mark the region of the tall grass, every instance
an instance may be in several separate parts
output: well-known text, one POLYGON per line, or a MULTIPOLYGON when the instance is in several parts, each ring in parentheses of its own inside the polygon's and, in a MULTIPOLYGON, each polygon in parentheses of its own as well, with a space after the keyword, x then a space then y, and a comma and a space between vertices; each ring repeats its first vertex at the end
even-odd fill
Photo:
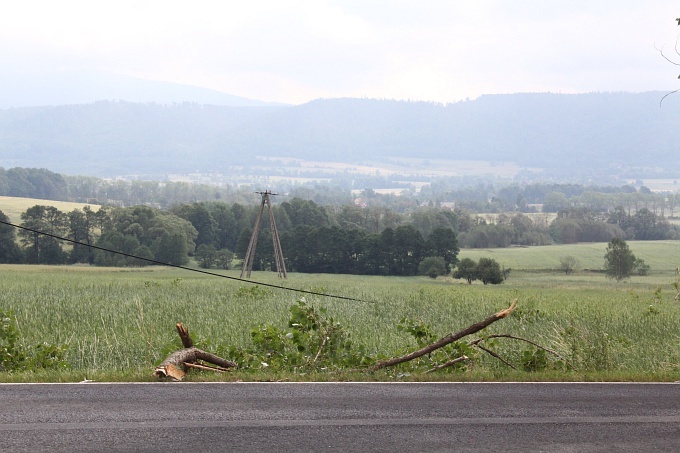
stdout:
MULTIPOLYGON (((508 306, 517 297, 518 307, 512 316, 490 326, 483 334, 505 333, 530 339, 558 352, 579 370, 596 371, 680 374, 680 303, 674 300, 676 292, 671 286, 674 276, 640 277, 618 284, 601 275, 579 274, 568 276, 553 273, 513 272, 506 284, 496 286, 470 285, 444 279, 289 274, 289 278, 281 283, 273 273, 254 273, 253 280, 362 299, 354 301, 307 295, 174 269, 156 268, 129 270, 76 267, 18 266, 0 265, 0 310, 13 310, 25 344, 51 343, 68 345, 67 359, 74 371, 89 375, 104 372, 150 373, 154 365, 179 345, 174 327, 178 321, 188 326, 198 346, 208 349, 221 345, 245 347, 250 344, 250 328, 266 323, 285 329, 289 316, 288 307, 303 296, 310 304, 326 307, 330 316, 345 326, 355 343, 365 345, 370 355, 391 355, 415 346, 413 338, 395 328, 403 317, 421 320, 439 337, 462 328, 508 306)), ((495 349, 514 363, 520 363, 528 345, 510 340, 497 340, 495 349)), ((478 356, 474 366, 490 370, 501 370, 506 366, 488 356, 478 356)))

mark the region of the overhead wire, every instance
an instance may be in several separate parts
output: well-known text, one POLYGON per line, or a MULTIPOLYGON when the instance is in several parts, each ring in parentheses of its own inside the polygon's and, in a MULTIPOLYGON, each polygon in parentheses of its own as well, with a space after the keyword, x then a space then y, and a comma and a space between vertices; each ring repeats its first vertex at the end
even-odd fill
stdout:
POLYGON ((355 298, 308 290, 299 289, 268 283, 249 280, 200 269, 193 268, 175 264, 167 263, 157 260, 138 256, 124 252, 118 251, 95 245, 85 243, 50 233, 37 230, 24 226, 11 223, 6 221, 0 220, 0 224, 4 224, 9 226, 56 239, 67 242, 88 247, 95 249, 120 255, 156 264, 204 274, 256 285, 300 293, 337 299, 361 302, 365 302, 364 300, 355 298))

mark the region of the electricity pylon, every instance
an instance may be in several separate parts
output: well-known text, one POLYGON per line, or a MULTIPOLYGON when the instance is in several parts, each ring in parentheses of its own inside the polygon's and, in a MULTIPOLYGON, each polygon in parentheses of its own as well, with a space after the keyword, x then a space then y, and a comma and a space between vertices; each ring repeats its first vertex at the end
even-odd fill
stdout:
POLYGON ((262 198, 259 211, 245 257, 242 264, 241 279, 246 273, 246 277, 250 279, 258 237, 262 215, 266 204, 268 208, 270 221, 270 227, 272 236, 275 259, 276 266, 279 278, 286 278, 287 275, 278 232, 276 225, 273 211, 271 206, 270 195, 277 195, 269 191, 255 192, 261 194, 262 198))

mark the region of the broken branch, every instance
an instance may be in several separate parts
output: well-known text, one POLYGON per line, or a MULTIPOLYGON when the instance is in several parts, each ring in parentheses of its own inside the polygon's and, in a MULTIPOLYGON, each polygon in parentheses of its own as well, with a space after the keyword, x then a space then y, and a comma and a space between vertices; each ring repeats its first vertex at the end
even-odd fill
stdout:
POLYGON ((493 351, 479 344, 476 344, 477 347, 488 353, 502 362, 508 366, 513 369, 516 369, 516 367, 506 360, 500 356, 500 355, 493 351))
POLYGON ((469 357, 468 357, 464 355, 462 356, 457 358, 440 365, 438 365, 429 370, 426 371, 425 374, 433 372, 453 365, 462 361, 469 360, 469 357))
POLYGON ((470 346, 476 346, 484 350, 499 359, 513 368, 516 368, 511 365, 501 358, 496 354, 486 348, 482 347, 479 343, 486 340, 494 338, 507 338, 526 342, 555 356, 569 366, 572 370, 576 370, 574 366, 557 352, 541 345, 533 341, 524 338, 511 335, 507 334, 496 334, 481 338, 480 338, 469 343, 470 346))
POLYGON ((186 328, 181 322, 176 324, 176 328, 179 336, 182 342, 184 348, 192 348, 194 345, 192 340, 189 334, 188 328, 186 328))
POLYGON ((458 340, 464 337, 475 333, 487 327, 491 324, 510 315, 516 306, 517 299, 514 299, 509 308, 500 311, 489 317, 454 334, 450 334, 433 343, 430 344, 418 350, 403 356, 390 359, 379 362, 368 369, 373 372, 386 367, 392 366, 419 358, 434 351, 458 340))

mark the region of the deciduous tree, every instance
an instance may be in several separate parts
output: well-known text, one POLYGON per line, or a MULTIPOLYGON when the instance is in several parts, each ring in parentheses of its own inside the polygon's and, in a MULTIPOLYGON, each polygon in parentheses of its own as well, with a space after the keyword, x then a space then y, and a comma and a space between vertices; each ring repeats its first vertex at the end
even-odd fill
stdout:
POLYGON ((470 258, 463 258, 458 264, 453 274, 453 277, 456 278, 464 279, 470 284, 477 279, 476 269, 477 263, 470 258))
POLYGON ((505 277, 500 265, 496 260, 489 258, 483 257, 479 259, 476 268, 476 272, 477 278, 485 284, 499 284, 504 281, 505 277))
POLYGON ((613 238, 609 243, 606 250, 604 268, 606 275, 619 281, 628 277, 632 274, 635 265, 636 257, 630 250, 627 243, 623 239, 617 238, 613 238))
MULTIPOLYGON (((4 224, 0 224, 0 263, 19 263, 21 260, 21 251, 15 241, 15 230, 12 226, 4 224)), ((0 221, 9 222, 10 219, 0 210, 0 221)))

